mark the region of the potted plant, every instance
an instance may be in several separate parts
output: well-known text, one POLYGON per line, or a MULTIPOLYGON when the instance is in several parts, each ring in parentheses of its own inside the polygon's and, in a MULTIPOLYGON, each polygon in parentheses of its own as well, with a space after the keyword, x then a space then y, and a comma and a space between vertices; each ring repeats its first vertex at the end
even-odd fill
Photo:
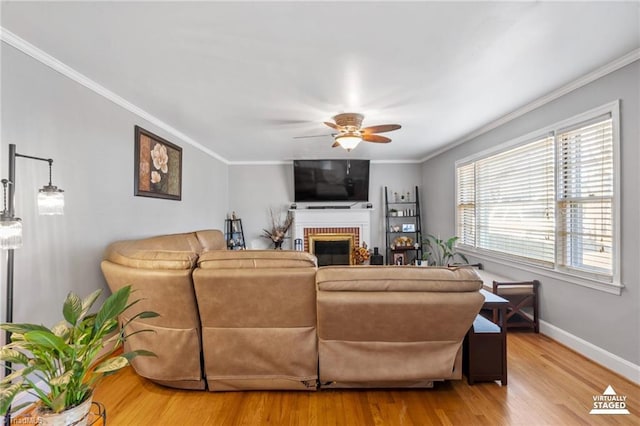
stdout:
POLYGON ((447 266, 450 262, 455 261, 456 256, 466 263, 468 263, 468 261, 464 254, 460 253, 455 250, 455 243, 458 239, 457 235, 445 240, 441 239, 432 235, 428 235, 426 240, 423 244, 424 248, 423 260, 426 260, 428 266, 447 266))
POLYGON ((118 317, 139 301, 128 302, 132 287, 126 286, 109 296, 96 313, 88 313, 101 294, 101 290, 97 290, 83 300, 73 293, 68 294, 62 308, 64 320, 50 329, 42 325, 4 323, 0 328, 11 333, 11 341, 0 349, 0 360, 12 364, 12 373, 0 380, 0 414, 5 415, 10 411, 16 411, 31 403, 27 403, 14 407, 10 407, 17 395, 25 390, 37 399, 38 424, 71 424, 76 425, 85 424, 91 404, 92 391, 103 377, 114 373, 128 365, 130 360, 137 356, 156 356, 149 351, 139 350, 114 355, 128 337, 143 330, 126 335, 126 328, 131 321, 138 318, 151 318, 159 316, 156 312, 145 311, 135 314, 119 328, 118 317))
POLYGON ((271 225, 271 229, 263 229, 263 237, 268 238, 274 243, 274 249, 281 249, 287 233, 293 222, 293 217, 290 212, 287 212, 283 221, 281 214, 274 215, 273 209, 270 209, 271 225))

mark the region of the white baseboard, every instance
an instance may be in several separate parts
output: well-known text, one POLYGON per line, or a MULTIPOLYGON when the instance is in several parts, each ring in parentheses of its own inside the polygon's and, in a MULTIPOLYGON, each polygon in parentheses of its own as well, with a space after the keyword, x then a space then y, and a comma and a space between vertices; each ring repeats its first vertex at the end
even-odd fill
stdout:
POLYGON ((539 323, 541 333, 559 342, 584 356, 589 359, 609 369, 631 381, 640 385, 640 366, 632 363, 585 340, 555 326, 547 322, 540 320, 539 323))

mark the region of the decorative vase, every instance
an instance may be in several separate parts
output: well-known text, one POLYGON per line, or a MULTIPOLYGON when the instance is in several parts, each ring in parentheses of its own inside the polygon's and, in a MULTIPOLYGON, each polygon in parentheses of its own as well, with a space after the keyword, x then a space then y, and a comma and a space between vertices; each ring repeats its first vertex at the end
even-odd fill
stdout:
POLYGON ((282 250, 283 239, 279 241, 273 241, 274 245, 274 250, 282 250))
POLYGON ((85 426, 87 423, 92 402, 92 396, 79 405, 59 413, 48 413, 38 410, 37 414, 38 418, 38 425, 49 426, 85 426))
POLYGON ((374 247, 374 251, 370 258, 370 264, 373 265, 383 265, 383 255, 380 254, 379 251, 378 247, 374 247))

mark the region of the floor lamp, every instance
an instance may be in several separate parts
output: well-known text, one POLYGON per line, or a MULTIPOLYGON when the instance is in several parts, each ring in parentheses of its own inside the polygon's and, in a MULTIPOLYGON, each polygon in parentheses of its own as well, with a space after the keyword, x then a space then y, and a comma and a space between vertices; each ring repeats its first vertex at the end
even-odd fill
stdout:
MULTIPOLYGON (((15 178, 16 157, 48 162, 49 166, 49 183, 39 190, 37 199, 39 214, 44 215, 63 215, 64 203, 64 191, 51 184, 52 159, 30 156, 17 153, 15 144, 9 144, 9 158, 8 179, 2 179, 3 191, 3 209, 0 215, 0 249, 7 250, 6 310, 5 323, 13 323, 13 297, 14 265, 14 250, 22 247, 22 227, 21 218, 15 217, 14 200, 16 183, 15 178)), ((11 362, 5 362, 5 377, 11 374, 11 362)), ((11 341, 11 332, 5 331, 5 345, 11 341)), ((4 422, 6 426, 11 425, 11 417, 8 412, 4 422)))

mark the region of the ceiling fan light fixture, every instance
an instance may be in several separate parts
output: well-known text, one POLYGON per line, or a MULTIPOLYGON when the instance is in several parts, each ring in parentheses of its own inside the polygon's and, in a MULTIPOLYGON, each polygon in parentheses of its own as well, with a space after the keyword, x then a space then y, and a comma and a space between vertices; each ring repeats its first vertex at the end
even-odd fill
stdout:
POLYGON ((347 132, 347 133, 339 135, 334 140, 339 143, 341 147, 348 151, 350 151, 356 147, 362 140, 362 136, 355 132, 347 132))

